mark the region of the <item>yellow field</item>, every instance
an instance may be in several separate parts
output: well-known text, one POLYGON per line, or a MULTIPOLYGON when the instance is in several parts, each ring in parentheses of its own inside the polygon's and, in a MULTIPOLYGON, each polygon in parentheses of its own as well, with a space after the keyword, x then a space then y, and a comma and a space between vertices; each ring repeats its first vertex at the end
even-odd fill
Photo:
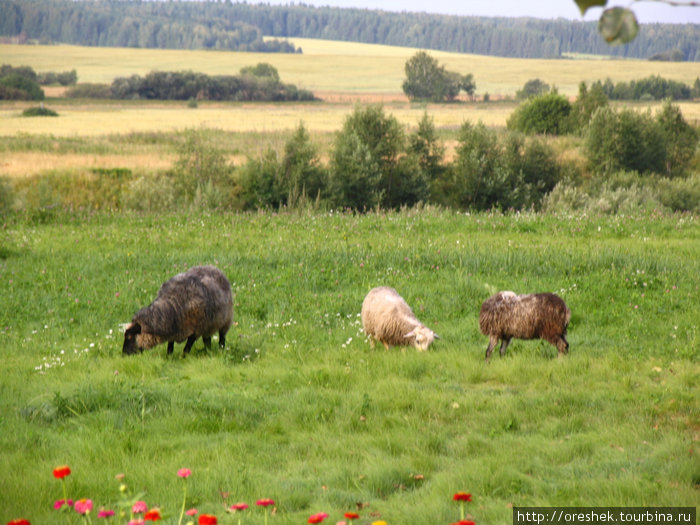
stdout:
MULTIPOLYGON (((245 53, 214 51, 158 50, 65 46, 34 46, 0 45, 0 64, 29 65, 39 72, 77 70, 79 81, 107 83, 120 76, 144 75, 153 70, 168 71, 192 70, 212 75, 237 74, 242 67, 266 61, 277 68, 283 81, 312 91, 325 101, 320 103, 201 103, 194 110, 182 102, 120 101, 77 103, 55 97, 60 90, 48 89, 46 105, 59 113, 59 118, 21 118, 21 111, 36 103, 0 101, 0 139, 24 134, 63 137, 95 137, 115 134, 207 128, 246 133, 268 133, 293 130, 301 121, 313 135, 330 135, 341 128, 343 121, 358 102, 381 102, 387 112, 409 128, 415 126, 426 110, 438 128, 456 128, 467 121, 502 127, 515 107, 514 102, 411 105, 403 95, 404 64, 417 49, 306 39, 292 39, 305 52, 301 55, 245 53)), ((575 96, 581 81, 589 83, 611 77, 614 83, 657 75, 691 85, 700 75, 700 64, 597 59, 557 60, 511 59, 431 51, 434 56, 450 70, 474 74, 478 95, 490 94, 491 98, 510 97, 529 79, 540 78, 568 96, 575 96)), ((0 175, 21 176, 50 170, 117 166, 139 171, 158 171, 172 164, 172 159, 152 152, 131 151, 117 157, 106 155, 61 155, 49 153, 5 152, 0 160, 0 175)), ((700 103, 679 103, 685 119, 700 123, 700 103)))
MULTIPOLYGON (((242 67, 267 62, 276 67, 284 81, 315 92, 386 93, 401 94, 401 85, 405 77, 404 66, 406 61, 417 49, 308 39, 289 39, 296 45, 302 47, 304 54, 269 54, 214 51, 164 50, 120 48, 96 48, 73 46, 34 46, 0 45, 2 63, 32 66, 37 72, 77 70, 79 82, 111 83, 116 76, 144 75, 153 70, 168 71, 191 70, 213 75, 237 74, 242 67)), ((642 78, 651 75, 657 75, 691 85, 700 75, 700 62, 675 63, 634 60, 564 60, 514 59, 431 51, 429 52, 450 70, 473 74, 479 96, 488 93, 493 97, 513 95, 528 79, 539 78, 559 89, 562 94, 576 95, 580 81, 592 82, 609 78, 616 82, 642 78)))

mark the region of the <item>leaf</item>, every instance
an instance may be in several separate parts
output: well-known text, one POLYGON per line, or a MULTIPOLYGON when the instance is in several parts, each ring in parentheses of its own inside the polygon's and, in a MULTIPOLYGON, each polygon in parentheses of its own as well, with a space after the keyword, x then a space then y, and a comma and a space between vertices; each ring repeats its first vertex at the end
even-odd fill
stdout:
POLYGON ((625 44, 632 41, 638 35, 639 27, 636 17, 632 11, 626 8, 618 7, 614 7, 604 11, 600 18, 598 26, 598 30, 601 35, 609 44, 614 45, 625 44))
POLYGON ((603 7, 607 4, 607 0, 575 0, 575 2, 578 6, 580 10, 583 16, 589 8, 594 7, 603 7))

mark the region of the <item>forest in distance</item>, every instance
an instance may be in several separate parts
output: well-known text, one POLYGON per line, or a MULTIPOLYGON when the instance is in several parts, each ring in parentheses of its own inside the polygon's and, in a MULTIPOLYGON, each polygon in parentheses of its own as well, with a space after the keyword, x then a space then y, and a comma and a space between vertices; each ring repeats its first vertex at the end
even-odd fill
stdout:
POLYGON ((596 22, 518 18, 466 17, 403 12, 399 13, 372 10, 309 6, 301 4, 280 6, 239 2, 188 1, 168 2, 36 0, 8 0, 0 3, 0 39, 17 42, 62 43, 89 46, 188 49, 218 49, 266 52, 304 52, 283 39, 290 38, 311 38, 410 47, 515 58, 558 58, 577 53, 653 60, 700 61, 700 32, 697 24, 643 24, 637 37, 626 45, 610 47, 598 33, 596 22))

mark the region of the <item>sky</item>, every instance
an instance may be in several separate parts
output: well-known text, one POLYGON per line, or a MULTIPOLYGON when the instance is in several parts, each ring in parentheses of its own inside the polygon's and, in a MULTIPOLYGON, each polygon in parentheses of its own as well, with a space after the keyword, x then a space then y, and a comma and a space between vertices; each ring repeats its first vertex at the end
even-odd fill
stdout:
MULTIPOLYGON (((277 5, 285 5, 302 3, 306 5, 376 9, 391 11, 427 12, 452 15, 475 16, 512 16, 519 17, 523 16, 549 19, 562 17, 573 20, 598 20, 603 8, 591 8, 583 18, 574 0, 305 0, 294 2, 287 0, 275 0, 253 1, 247 0, 251 3, 263 3, 277 5)), ((687 23, 700 24, 700 7, 680 7, 672 6, 662 1, 647 0, 633 1, 608 0, 608 7, 617 5, 631 8, 635 13, 640 23, 687 23)), ((679 0, 686 4, 686 0, 679 0)))

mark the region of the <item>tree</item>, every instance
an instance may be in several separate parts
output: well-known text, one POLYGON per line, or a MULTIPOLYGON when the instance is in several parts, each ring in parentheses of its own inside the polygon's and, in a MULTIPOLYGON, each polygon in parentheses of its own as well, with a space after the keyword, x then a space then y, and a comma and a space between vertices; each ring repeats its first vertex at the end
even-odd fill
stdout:
POLYGON ((570 116, 571 130, 576 133, 582 133, 585 129, 595 111, 600 107, 606 107, 609 102, 602 85, 600 82, 594 83, 589 90, 585 82, 579 83, 579 91, 578 96, 572 107, 570 116))
POLYGON ((449 71, 439 64, 437 60, 424 51, 419 51, 405 63, 406 80, 402 84, 403 91, 410 100, 425 100, 436 102, 453 101, 463 89, 471 98, 476 88, 472 74, 462 75, 458 73, 449 71))
MULTIPOLYGON (((617 7, 613 7, 604 10, 599 20, 598 27, 599 34, 611 45, 619 45, 628 43, 635 39, 639 31, 639 25, 633 11, 629 8, 617 7)), ((583 16, 590 7, 605 7, 607 4, 607 0, 574 0, 580 10, 583 16)), ((659 0, 673 6, 698 6, 697 2, 693 1, 659 0)))
POLYGON ((406 62, 405 67, 406 79, 403 84, 403 92, 412 100, 442 100, 444 91, 444 83, 445 69, 439 65, 437 60, 424 51, 419 51, 406 62))
POLYGON ((287 204, 290 205, 290 198, 293 194, 298 197, 306 196, 313 198, 320 196, 327 186, 327 174, 320 164, 317 149, 311 142, 308 132, 301 122, 294 134, 285 144, 285 151, 282 163, 282 175, 287 193, 287 204))
POLYGON ((696 129, 687 123, 678 107, 667 100, 664 104, 662 110, 655 116, 666 144, 666 175, 670 177, 683 174, 695 154, 698 143, 698 133, 696 129))
POLYGON ((416 164, 408 160, 404 155, 406 139, 403 130, 395 117, 385 115, 381 105, 356 106, 352 114, 344 121, 343 128, 336 138, 331 161, 331 174, 330 189, 331 197, 337 206, 348 207, 359 210, 371 209, 378 206, 395 208, 404 205, 411 205, 427 197, 427 184, 416 164))
POLYGON ((516 92, 516 100, 521 101, 550 92, 550 85, 540 79, 529 79, 521 89, 516 92))

